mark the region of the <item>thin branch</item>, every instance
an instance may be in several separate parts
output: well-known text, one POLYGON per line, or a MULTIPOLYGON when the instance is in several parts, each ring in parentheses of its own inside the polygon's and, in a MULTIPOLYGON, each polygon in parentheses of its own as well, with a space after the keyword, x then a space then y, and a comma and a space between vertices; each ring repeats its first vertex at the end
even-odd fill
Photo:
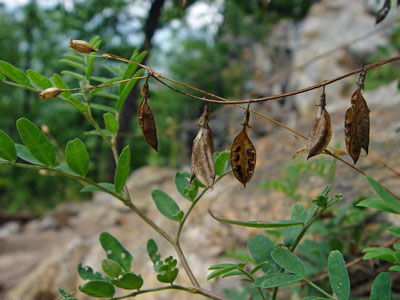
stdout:
POLYGON ((183 286, 177 285, 171 285, 167 286, 156 288, 141 290, 122 296, 118 297, 114 297, 109 300, 119 300, 128 298, 132 298, 142 294, 148 293, 161 291, 173 289, 176 290, 181 290, 186 291, 191 293, 195 292, 191 289, 183 286))
POLYGON ((283 98, 307 92, 323 87, 351 76, 370 69, 376 68, 380 66, 400 60, 400 56, 395 56, 378 62, 363 66, 343 75, 334 78, 305 88, 294 91, 270 96, 266 97, 249 99, 237 100, 229 100, 204 91, 190 86, 169 78, 161 75, 158 73, 152 76, 154 78, 164 85, 173 90, 186 96, 202 101, 217 104, 229 105, 262 102, 274 100, 283 98), (203 97, 193 96, 195 95, 190 94, 171 86, 160 79, 161 78, 168 80, 180 85, 191 89, 209 96, 219 99, 220 100, 215 100, 203 97))

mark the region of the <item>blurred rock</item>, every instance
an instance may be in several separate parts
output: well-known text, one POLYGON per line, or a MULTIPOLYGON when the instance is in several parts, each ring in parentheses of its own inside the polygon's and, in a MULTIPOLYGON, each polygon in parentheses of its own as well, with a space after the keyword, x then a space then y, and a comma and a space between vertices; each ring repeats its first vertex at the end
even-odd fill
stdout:
MULTIPOLYGON (((306 64, 306 66, 290 74, 290 90, 296 90, 310 86, 346 73, 364 64, 367 57, 375 53, 377 46, 389 44, 388 36, 393 26, 380 30, 390 21, 391 17, 375 27, 375 16, 368 11, 365 3, 361 1, 333 0, 324 0, 312 6, 304 21, 300 26, 298 43, 294 49, 294 56, 293 65, 298 66, 306 64), (322 54, 336 48, 338 50, 318 59, 314 59, 322 54), (345 47, 341 46, 362 36, 362 38, 345 47)), ((355 78, 354 76, 338 82, 327 87, 327 103, 338 103, 342 100, 350 98, 355 86, 355 78)), ((294 100, 299 111, 303 115, 307 114, 318 101, 321 90, 316 90, 308 93, 297 95, 290 101, 294 100)))

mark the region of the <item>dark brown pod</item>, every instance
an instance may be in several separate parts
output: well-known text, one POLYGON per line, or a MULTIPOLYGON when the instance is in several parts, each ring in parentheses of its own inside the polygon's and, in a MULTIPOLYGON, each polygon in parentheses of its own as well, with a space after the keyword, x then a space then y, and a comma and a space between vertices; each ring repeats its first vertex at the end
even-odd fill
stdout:
POLYGON ((156 130, 156 126, 154 116, 150 106, 148 102, 149 95, 148 94, 148 85, 149 84, 145 83, 142 90, 143 99, 138 108, 138 118, 141 130, 145 139, 149 145, 157 151, 158 151, 158 142, 156 130))
POLYGON ((357 136, 356 136, 355 132, 356 132, 355 128, 354 115, 353 108, 351 107, 346 111, 345 118, 345 140, 346 148, 348 153, 352 158, 355 165, 361 153, 361 148, 358 142, 357 136))
POLYGON ((325 106, 325 94, 323 94, 323 100, 321 100, 320 106, 317 117, 314 120, 310 129, 308 142, 307 145, 307 154, 308 152, 307 159, 308 159, 321 153, 325 150, 329 143, 332 137, 331 120, 329 114, 326 110, 324 106, 325 106))
POLYGON ((352 158, 355 164, 359 158, 362 148, 368 155, 369 142, 370 120, 369 115, 370 111, 366 102, 361 92, 361 88, 358 88, 353 94, 351 98, 351 107, 346 111, 345 120, 345 136, 346 148, 349 154, 352 158))
POLYGON ((369 143, 370 125, 370 116, 369 118, 370 111, 368 106, 361 92, 360 87, 352 96, 352 106, 355 113, 356 113, 355 118, 358 142, 359 142, 361 148, 368 154, 369 143))
POLYGON ((253 144, 247 134, 246 128, 248 125, 249 112, 246 112, 245 120, 244 120, 242 129, 239 133, 234 139, 232 143, 230 154, 230 159, 234 176, 246 187, 246 185, 251 179, 254 173, 256 162, 256 150, 253 144))
POLYGON ((198 124, 200 127, 198 133, 193 142, 193 146, 192 150, 190 171, 191 171, 191 181, 196 177, 202 184, 208 187, 212 187, 215 179, 215 171, 213 157, 214 148, 213 139, 213 134, 208 124, 208 120, 209 108, 207 104, 206 105, 204 111, 199 120, 198 124))

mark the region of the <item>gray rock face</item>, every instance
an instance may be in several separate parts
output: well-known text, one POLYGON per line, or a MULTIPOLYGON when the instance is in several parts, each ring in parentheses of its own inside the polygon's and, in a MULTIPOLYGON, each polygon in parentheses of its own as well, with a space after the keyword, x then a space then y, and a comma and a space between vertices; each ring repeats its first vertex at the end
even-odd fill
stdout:
MULTIPOLYGON (((311 9, 308 16, 300 26, 298 43, 294 48, 294 58, 293 65, 298 66, 306 64, 306 66, 292 73, 290 77, 290 90, 301 89, 341 75, 361 66, 367 57, 375 53, 378 45, 388 45, 388 34, 393 26, 385 28, 390 20, 390 16, 380 24, 375 26, 375 18, 364 1, 330 0, 325 0, 314 5, 311 9), (320 55, 333 49, 337 49, 323 57, 315 59, 320 55), (353 41, 345 47, 340 46, 353 41), (363 37, 355 41, 359 37, 363 37)), ((355 88, 355 77, 350 77, 327 87, 327 103, 337 103, 349 97, 355 88)), ((313 106, 317 104, 321 90, 316 90, 311 92, 294 96, 294 100, 299 111, 303 115, 310 111, 313 106)))

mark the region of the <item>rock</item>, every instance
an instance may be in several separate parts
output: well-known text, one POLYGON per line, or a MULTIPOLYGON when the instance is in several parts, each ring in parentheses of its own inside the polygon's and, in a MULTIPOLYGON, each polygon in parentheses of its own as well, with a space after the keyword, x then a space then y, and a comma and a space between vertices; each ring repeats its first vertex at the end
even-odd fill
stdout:
MULTIPOLYGON (((375 17, 366 10, 365 3, 358 1, 336 0, 325 0, 313 5, 300 28, 298 43, 294 50, 294 58, 293 65, 298 66, 306 63, 306 66, 292 73, 290 77, 290 90, 296 90, 310 86, 346 73, 353 69, 361 66, 367 58, 375 53, 377 46, 388 44, 388 35, 393 27, 388 27, 383 30, 379 30, 385 23, 375 26, 375 17), (353 42, 345 48, 340 46, 361 36, 365 37, 353 42), (315 59, 320 55, 333 49, 338 49, 328 55, 315 59)), ((350 77, 327 87, 327 104, 338 103, 343 99, 349 99, 355 86, 355 77, 350 77)), ((294 100, 299 111, 303 115, 307 114, 313 106, 317 104, 321 90, 315 91, 294 96, 294 100)))
POLYGON ((19 231, 21 226, 20 225, 18 222, 14 221, 6 223, 4 226, 3 225, 0 229, 0 239, 6 238, 7 237, 18 232, 19 231))

